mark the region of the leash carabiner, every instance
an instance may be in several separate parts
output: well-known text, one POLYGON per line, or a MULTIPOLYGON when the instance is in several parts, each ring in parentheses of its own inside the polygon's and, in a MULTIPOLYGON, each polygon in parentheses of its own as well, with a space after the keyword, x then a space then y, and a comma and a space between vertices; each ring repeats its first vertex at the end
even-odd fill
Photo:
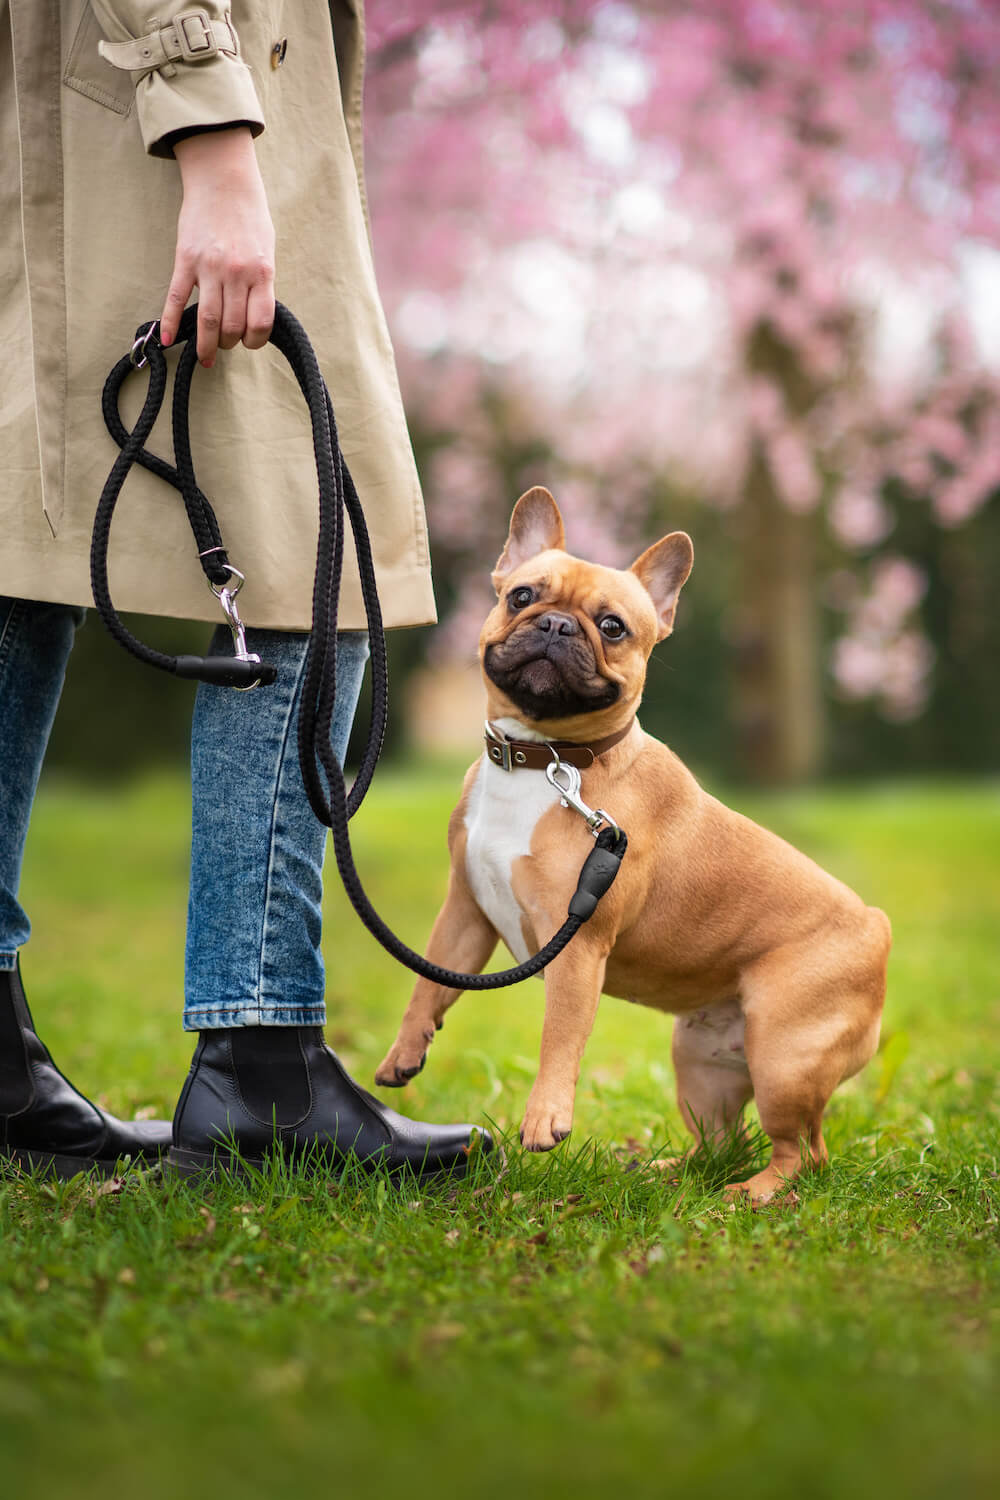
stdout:
POLYGON ((159 321, 153 321, 144 331, 140 329, 132 345, 129 356, 130 363, 134 369, 144 369, 149 362, 146 350, 151 339, 155 337, 158 344, 159 340, 159 321))
MULTIPOLYGON (((236 597, 245 583, 245 575, 229 563, 225 563, 225 567, 231 578, 235 580, 235 586, 220 586, 208 579, 210 590, 218 598, 232 635, 234 647, 234 660, 260 665, 261 655, 247 651, 245 629, 236 605, 236 597)), ((234 690, 245 692, 251 691, 262 684, 259 676, 255 681, 242 685, 234 685, 234 690)))
POLYGON ((582 816, 590 833, 596 839, 604 826, 610 828, 616 837, 621 836, 622 830, 604 809, 592 809, 583 800, 580 794, 582 783, 581 773, 577 767, 561 760, 554 746, 550 742, 548 746, 554 759, 545 769, 546 778, 560 795, 562 806, 571 808, 582 816), (565 786, 558 778, 561 772, 566 778, 565 786))

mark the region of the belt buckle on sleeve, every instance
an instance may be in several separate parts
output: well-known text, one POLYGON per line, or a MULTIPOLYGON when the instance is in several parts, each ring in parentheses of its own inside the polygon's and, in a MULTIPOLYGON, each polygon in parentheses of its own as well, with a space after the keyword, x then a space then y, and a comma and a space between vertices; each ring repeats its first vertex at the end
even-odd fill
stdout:
POLYGON ((205 9, 199 8, 183 12, 176 16, 173 22, 181 57, 188 62, 195 62, 217 55, 219 48, 208 13, 205 9))

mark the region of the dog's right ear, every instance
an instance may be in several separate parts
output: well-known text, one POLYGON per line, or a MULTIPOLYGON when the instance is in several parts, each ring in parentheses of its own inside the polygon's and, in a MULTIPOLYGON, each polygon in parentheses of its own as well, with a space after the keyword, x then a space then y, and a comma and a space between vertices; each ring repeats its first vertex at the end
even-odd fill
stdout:
POLYGON ((687 533, 678 531, 668 535, 652 546, 633 564, 631 571, 649 592, 657 612, 658 622, 657 640, 661 641, 672 633, 675 611, 680 590, 690 573, 693 563, 693 545, 687 533))
POLYGON ((524 562, 546 550, 565 548, 565 532, 560 512, 550 492, 544 487, 536 486, 522 495, 514 508, 507 542, 492 575, 493 584, 499 594, 503 579, 524 562))

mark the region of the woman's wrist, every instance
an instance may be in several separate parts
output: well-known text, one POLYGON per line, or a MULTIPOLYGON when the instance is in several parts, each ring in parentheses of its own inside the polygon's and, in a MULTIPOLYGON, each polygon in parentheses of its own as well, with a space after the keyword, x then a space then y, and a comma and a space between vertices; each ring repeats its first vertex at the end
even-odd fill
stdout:
POLYGON ((239 177, 249 173, 256 177, 258 170, 252 133, 247 125, 239 125, 222 129, 212 129, 185 136, 174 143, 173 150, 180 170, 183 186, 188 187, 195 180, 202 180, 206 177, 239 177))

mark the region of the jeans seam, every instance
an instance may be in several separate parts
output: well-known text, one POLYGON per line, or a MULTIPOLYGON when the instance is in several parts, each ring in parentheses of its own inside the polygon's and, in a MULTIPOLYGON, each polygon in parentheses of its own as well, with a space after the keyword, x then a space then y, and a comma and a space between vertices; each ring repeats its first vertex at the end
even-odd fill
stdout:
POLYGON ((262 915, 255 995, 258 1017, 263 1014, 264 1006, 263 988, 264 976, 264 957, 268 939, 269 915, 273 889, 273 880, 276 857, 275 845, 279 795, 287 753, 291 727, 296 718, 295 707, 302 677, 309 651, 303 654, 299 670, 290 698, 275 779, 269 836, 268 859, 262 915))
POLYGON ((266 1019, 258 1012, 255 1016, 251 1006, 243 1007, 233 1005, 185 1007, 183 1027, 187 1031, 219 1029, 240 1025, 277 1026, 322 1026, 324 1022, 324 1007, 318 1002, 310 1006, 294 1005, 283 1005, 276 1008, 270 1007, 266 1019))
MULTIPOLYGON (((193 1014, 227 1013, 252 1009, 256 1002, 252 998, 243 1003, 237 1000, 199 1003, 187 1008, 193 1014)), ((307 1001, 293 1001, 281 1002, 268 1007, 270 1011, 288 1011, 318 1013, 323 1010, 323 1000, 307 1001)))

